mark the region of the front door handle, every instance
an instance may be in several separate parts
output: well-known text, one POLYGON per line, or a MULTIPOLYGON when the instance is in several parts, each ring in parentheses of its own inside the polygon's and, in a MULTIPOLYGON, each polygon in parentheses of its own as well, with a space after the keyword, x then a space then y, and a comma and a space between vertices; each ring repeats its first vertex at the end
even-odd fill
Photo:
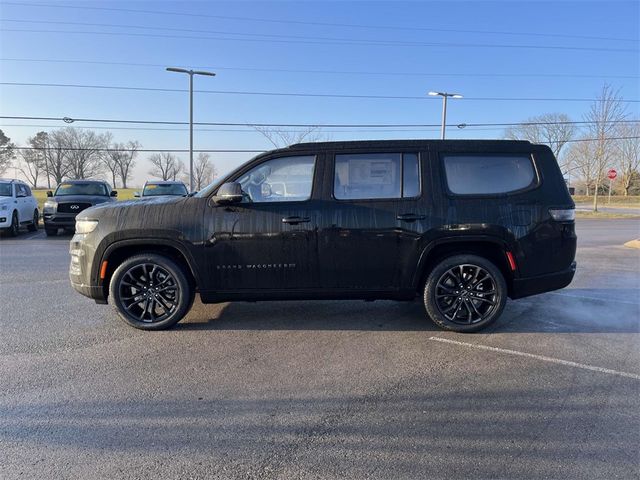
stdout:
POLYGON ((426 217, 425 215, 415 214, 398 214, 396 218, 401 221, 412 222, 425 219, 426 217))
POLYGON ((291 217, 286 217, 282 218, 282 223, 288 224, 295 225, 302 223, 306 223, 310 222, 310 217, 289 216, 291 217))

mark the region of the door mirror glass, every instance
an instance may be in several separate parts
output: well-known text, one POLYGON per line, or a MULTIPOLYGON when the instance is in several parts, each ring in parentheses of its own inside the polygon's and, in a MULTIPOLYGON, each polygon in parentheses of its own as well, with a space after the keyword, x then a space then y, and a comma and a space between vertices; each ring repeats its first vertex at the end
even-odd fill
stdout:
POLYGON ((47 197, 53 197, 53 192, 51 191, 47 191, 46 194, 47 197))
POLYGON ((229 182, 223 184, 219 189, 215 198, 216 203, 223 204, 236 203, 241 202, 243 198, 242 189, 240 184, 236 182, 229 182))
POLYGON ((117 191, 113 190, 110 195, 112 197, 117 197, 118 193, 117 191))

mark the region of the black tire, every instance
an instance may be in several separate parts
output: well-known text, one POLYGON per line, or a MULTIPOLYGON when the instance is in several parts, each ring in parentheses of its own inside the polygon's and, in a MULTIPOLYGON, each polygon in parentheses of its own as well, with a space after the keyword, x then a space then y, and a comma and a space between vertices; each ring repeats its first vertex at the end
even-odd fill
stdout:
POLYGON ((33 216, 32 223, 28 225, 28 231, 33 232, 37 231, 38 230, 39 218, 39 214, 37 209, 36 209, 33 216))
POLYGON ((507 286, 501 271, 490 261, 480 256, 464 254, 448 257, 439 262, 430 273, 425 284, 423 299, 428 316, 442 329, 459 332, 474 332, 484 329, 498 319, 505 307, 507 296, 507 286))
POLYGON ((47 236, 56 236, 58 232, 58 228, 52 227, 47 227, 45 224, 45 232, 47 236))
POLYGON ((19 223, 18 216, 17 212, 14 211, 12 215, 12 222, 8 230, 8 234, 9 236, 14 237, 18 236, 19 232, 19 223))
POLYGON ((111 278, 109 290, 111 302, 120 318, 129 325, 139 329, 148 330, 162 330, 170 328, 181 320, 187 313, 193 304, 195 292, 191 286, 183 269, 172 260, 164 256, 150 253, 135 256, 127 259, 117 267, 111 278))

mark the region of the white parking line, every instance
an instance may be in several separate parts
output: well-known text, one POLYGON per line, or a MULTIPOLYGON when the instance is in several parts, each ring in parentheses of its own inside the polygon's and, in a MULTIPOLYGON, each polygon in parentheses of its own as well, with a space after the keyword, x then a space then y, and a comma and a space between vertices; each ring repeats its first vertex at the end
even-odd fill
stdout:
POLYGON ((623 372, 605 368, 588 365, 554 358, 545 356, 512 350, 493 347, 489 346, 457 341, 438 337, 431 337, 428 339, 434 341, 479 349, 529 358, 569 366, 580 368, 587 370, 614 375, 640 380, 640 375, 631 373, 623 372))

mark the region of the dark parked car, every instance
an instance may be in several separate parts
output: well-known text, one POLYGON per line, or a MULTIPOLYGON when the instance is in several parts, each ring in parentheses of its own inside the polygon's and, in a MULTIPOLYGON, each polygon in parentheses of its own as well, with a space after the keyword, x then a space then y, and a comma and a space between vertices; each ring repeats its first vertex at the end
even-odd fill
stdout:
POLYGON ((574 205, 550 148, 521 141, 393 141, 339 142, 299 144, 262 154, 195 196, 97 206, 80 213, 71 247, 70 279, 76 290, 100 303, 111 302, 122 319, 134 327, 150 330, 168 328, 185 316, 198 292, 203 302, 305 299, 423 300, 428 316, 442 328, 464 332, 477 331, 497 320, 507 301, 565 287, 575 274, 574 205))
POLYGON ((144 186, 142 192, 135 192, 133 197, 139 198, 143 198, 163 196, 187 196, 188 194, 187 188, 183 182, 177 181, 147 181, 144 186))
POLYGON ((78 213, 92 206, 103 203, 115 201, 117 194, 107 182, 88 180, 71 180, 60 183, 54 192, 47 191, 48 198, 44 204, 43 217, 46 236, 56 236, 60 227, 72 231, 75 227, 75 219, 78 213))

